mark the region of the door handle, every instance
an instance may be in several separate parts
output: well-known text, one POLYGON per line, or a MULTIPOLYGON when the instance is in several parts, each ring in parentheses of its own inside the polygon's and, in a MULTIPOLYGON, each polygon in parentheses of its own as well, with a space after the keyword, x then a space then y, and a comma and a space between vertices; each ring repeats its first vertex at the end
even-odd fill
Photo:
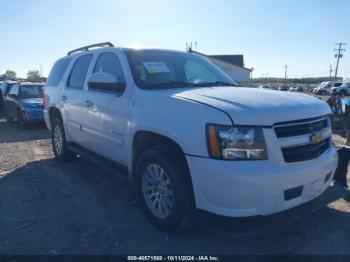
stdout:
POLYGON ((87 107, 91 107, 95 104, 89 100, 85 100, 84 103, 85 106, 87 107))
POLYGON ((62 101, 64 102, 68 100, 68 97, 66 95, 62 95, 61 98, 62 101))

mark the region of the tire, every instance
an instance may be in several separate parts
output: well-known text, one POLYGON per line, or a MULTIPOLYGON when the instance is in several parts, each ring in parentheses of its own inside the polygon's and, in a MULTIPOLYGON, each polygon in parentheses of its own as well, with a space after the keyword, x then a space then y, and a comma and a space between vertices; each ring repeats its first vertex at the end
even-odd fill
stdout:
POLYGON ((345 90, 341 90, 339 93, 340 96, 343 97, 347 95, 347 92, 345 90))
POLYGON ((174 147, 165 145, 152 148, 142 153, 137 163, 136 170, 136 189, 139 202, 148 219, 156 226, 164 231, 171 233, 178 231, 182 231, 188 228, 193 224, 194 218, 194 201, 192 185, 189 172, 185 161, 181 155, 174 150, 174 147), (162 185, 151 185, 150 179, 157 177, 157 169, 162 179, 162 185), (158 197, 158 202, 152 209, 152 201, 154 204, 158 197), (165 171, 162 174, 161 170, 165 171))
POLYGON ((25 129, 27 126, 26 120, 25 119, 24 112, 20 110, 18 110, 17 114, 17 118, 20 128, 25 129))
POLYGON ((6 121, 9 123, 12 123, 13 122, 13 118, 11 117, 6 117, 6 121))
POLYGON ((75 155, 70 151, 68 147, 63 124, 60 118, 58 117, 57 117, 52 120, 51 130, 51 134, 52 146, 54 154, 56 158, 62 161, 67 161, 71 160, 75 158, 75 155))

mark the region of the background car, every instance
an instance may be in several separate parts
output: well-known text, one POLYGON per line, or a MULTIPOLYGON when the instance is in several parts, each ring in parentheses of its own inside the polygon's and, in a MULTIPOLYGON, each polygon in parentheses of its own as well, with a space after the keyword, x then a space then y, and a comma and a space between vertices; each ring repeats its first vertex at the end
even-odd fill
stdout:
POLYGON ((12 86, 6 97, 4 101, 5 107, 5 114, 7 122, 11 122, 16 118, 23 128, 27 123, 32 122, 40 122, 44 121, 43 114, 43 83, 20 82, 12 86))
POLYGON ((282 91, 288 91, 288 87, 286 86, 281 86, 277 88, 279 89, 277 90, 282 91))
POLYGON ((265 89, 269 89, 271 88, 267 85, 260 85, 259 88, 265 89))
POLYGON ((337 87, 333 87, 331 90, 332 93, 335 93, 340 95, 341 96, 346 96, 350 94, 350 82, 344 82, 341 86, 337 87))
POLYGON ((295 88, 295 91, 298 92, 304 92, 304 89, 300 86, 299 86, 295 88))
POLYGON ((340 87, 342 84, 342 82, 336 81, 326 81, 328 82, 323 82, 317 87, 313 90, 314 93, 318 95, 326 95, 331 93, 331 89, 334 87, 340 87))

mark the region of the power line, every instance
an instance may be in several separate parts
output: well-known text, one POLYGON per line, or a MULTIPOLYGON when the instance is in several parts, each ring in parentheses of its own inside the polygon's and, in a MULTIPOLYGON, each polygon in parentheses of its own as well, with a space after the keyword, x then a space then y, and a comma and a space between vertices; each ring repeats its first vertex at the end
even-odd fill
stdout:
POLYGON ((344 51, 347 50, 341 47, 346 45, 346 43, 342 43, 342 42, 334 44, 338 46, 338 48, 333 50, 338 52, 335 54, 335 58, 337 58, 337 60, 335 72, 335 80, 337 77, 339 65, 339 62, 340 58, 344 57, 343 56, 342 52, 346 52, 344 51))

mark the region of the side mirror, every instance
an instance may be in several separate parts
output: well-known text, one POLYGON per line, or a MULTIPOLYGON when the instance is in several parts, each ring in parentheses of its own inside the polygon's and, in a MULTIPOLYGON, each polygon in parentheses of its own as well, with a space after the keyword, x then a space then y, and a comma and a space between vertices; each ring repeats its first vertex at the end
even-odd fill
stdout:
POLYGON ((114 92, 123 93, 126 85, 125 82, 120 82, 116 76, 106 73, 95 73, 90 76, 88 80, 88 87, 92 89, 109 91, 114 92))

